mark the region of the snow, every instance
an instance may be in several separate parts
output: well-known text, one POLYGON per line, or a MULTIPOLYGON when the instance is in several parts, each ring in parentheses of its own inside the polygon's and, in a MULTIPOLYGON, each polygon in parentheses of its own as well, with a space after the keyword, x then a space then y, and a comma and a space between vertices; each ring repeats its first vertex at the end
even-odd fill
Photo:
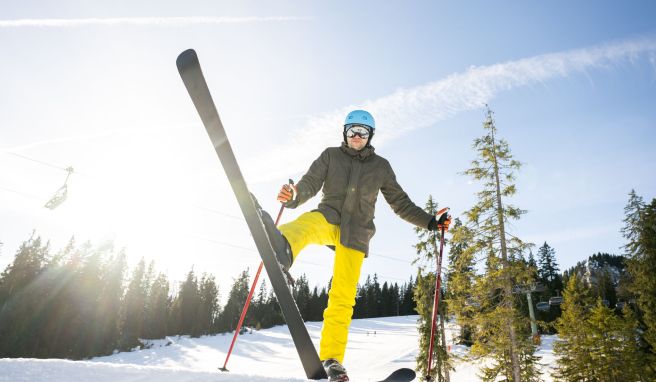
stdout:
MULTIPOLYGON (((216 370, 223 364, 232 339, 232 334, 199 337, 175 336, 149 342, 151 348, 94 358, 86 361, 74 361, 54 359, 0 359, 0 382, 40 381, 47 382, 87 381, 100 382, 141 382, 150 381, 165 382, 208 381, 217 382, 228 381, 249 382, 272 381, 307 381, 286 325, 244 334, 239 337, 228 364, 229 373, 216 370)), ((417 354, 418 334, 416 329, 418 316, 404 316, 353 320, 349 338, 349 344, 344 362, 352 381, 374 381, 382 378, 395 369, 403 367, 414 368, 417 354)), ((455 323, 447 323, 447 342, 451 343, 450 353, 458 358, 455 371, 451 373, 451 382, 477 381, 478 368, 487 361, 468 361, 463 359, 469 352, 467 347, 453 344, 452 338, 457 331, 455 323)), ((543 336, 538 353, 542 360, 545 381, 551 381, 550 373, 555 362, 552 347, 555 336, 543 336)), ((308 322, 307 326, 314 343, 318 347, 321 326, 321 322, 308 322)))

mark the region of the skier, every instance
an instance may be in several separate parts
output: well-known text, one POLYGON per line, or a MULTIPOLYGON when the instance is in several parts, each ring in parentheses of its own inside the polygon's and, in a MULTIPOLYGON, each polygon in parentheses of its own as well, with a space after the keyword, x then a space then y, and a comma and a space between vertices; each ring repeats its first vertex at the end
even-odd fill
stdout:
POLYGON ((308 200, 322 190, 323 194, 317 209, 303 214, 292 222, 276 227, 271 218, 265 211, 262 215, 265 227, 283 271, 287 272, 298 255, 309 243, 329 246, 335 250, 334 268, 327 307, 324 311, 319 355, 330 381, 349 381, 346 371, 342 365, 355 302, 357 285, 363 260, 368 256, 369 242, 375 233, 374 218, 375 202, 380 191, 395 213, 405 220, 419 227, 436 230, 444 226, 446 231, 451 221, 450 215, 433 216, 414 204, 400 186, 388 161, 375 153, 371 141, 375 131, 375 120, 369 112, 362 110, 354 110, 347 115, 343 130, 343 141, 340 147, 328 147, 311 165, 308 171, 297 184, 284 184, 276 198, 288 208, 295 208, 308 200))

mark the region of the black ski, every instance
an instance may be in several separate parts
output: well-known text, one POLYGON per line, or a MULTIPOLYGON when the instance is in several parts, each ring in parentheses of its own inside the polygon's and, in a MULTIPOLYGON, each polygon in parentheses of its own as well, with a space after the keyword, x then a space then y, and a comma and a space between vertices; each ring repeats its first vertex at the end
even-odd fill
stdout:
POLYGON ((407 368, 402 368, 397 370, 392 373, 386 378, 376 382, 408 382, 412 381, 416 378, 416 374, 414 370, 407 368))
POLYGON ((264 265, 275 293, 307 377, 315 380, 328 378, 309 335, 297 306, 289 289, 282 271, 279 266, 273 249, 267 235, 260 215, 241 172, 203 75, 198 58, 194 50, 190 49, 181 53, 176 60, 178 71, 199 114, 232 187, 264 265))

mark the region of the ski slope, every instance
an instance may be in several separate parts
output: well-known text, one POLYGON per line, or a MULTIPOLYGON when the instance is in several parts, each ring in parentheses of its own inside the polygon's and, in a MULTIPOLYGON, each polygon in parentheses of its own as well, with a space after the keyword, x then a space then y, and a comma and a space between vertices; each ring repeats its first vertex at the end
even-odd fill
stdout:
MULTIPOLYGON (((229 372, 222 372, 217 369, 222 366, 232 338, 231 334, 191 338, 187 336, 176 336, 150 342, 152 346, 148 349, 119 353, 86 361, 19 359, 0 359, 0 381, 5 382, 58 382, 81 381, 106 382, 144 382, 148 381, 167 382, 222 382, 307 381, 286 326, 279 326, 268 329, 240 335, 228 364, 229 372)), ((418 316, 405 316, 354 320, 351 327, 348 348, 344 362, 352 381, 374 381, 382 378, 395 369, 402 367, 414 368, 417 353, 418 335, 416 327, 418 316)), ((481 363, 458 361, 455 371, 451 373, 451 382, 467 382, 480 380, 476 375, 481 363)), ((543 357, 544 381, 550 381, 549 368, 554 362, 551 346, 554 337, 545 336, 538 354, 543 357)), ((306 325, 314 343, 318 346, 322 322, 310 322, 306 325)), ((466 346, 450 345, 452 355, 463 356, 468 352, 466 346)), ((447 324, 447 342, 452 343, 451 339, 457 328, 454 324, 447 324)))

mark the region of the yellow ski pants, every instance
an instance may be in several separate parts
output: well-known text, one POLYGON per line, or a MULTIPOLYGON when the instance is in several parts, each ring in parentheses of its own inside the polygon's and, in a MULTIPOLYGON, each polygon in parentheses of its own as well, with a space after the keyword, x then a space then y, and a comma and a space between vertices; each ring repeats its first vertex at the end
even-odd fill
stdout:
POLYGON ((322 328, 319 355, 321 360, 333 358, 343 363, 349 328, 351 322, 361 268, 365 255, 364 253, 341 245, 340 240, 340 226, 330 224, 321 213, 316 211, 302 214, 296 220, 278 227, 291 246, 293 258, 296 259, 300 251, 309 244, 330 245, 335 245, 335 254, 332 283, 328 296, 328 304, 323 314, 324 319, 322 328))

